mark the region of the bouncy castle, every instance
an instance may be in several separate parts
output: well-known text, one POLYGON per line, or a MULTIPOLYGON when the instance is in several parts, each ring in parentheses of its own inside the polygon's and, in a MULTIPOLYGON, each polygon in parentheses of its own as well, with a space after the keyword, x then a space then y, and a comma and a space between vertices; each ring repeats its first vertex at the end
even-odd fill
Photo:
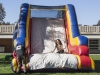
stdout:
MULTIPOLYGON (((15 71, 16 73, 18 66, 18 61, 17 56, 24 56, 25 58, 25 66, 27 63, 29 67, 27 71, 27 72, 30 71, 41 69, 55 69, 59 68, 60 69, 64 69, 87 70, 95 70, 95 64, 91 57, 89 57, 88 38, 84 36, 81 35, 78 28, 78 24, 74 6, 71 4, 56 6, 51 6, 33 5, 25 3, 21 5, 20 9, 20 13, 18 22, 16 25, 15 30, 13 36, 13 58, 11 62, 11 67, 14 73, 15 71), (64 47, 67 46, 67 47, 64 51, 66 52, 62 54, 57 53, 57 49, 55 52, 51 53, 55 46, 55 42, 53 42, 57 39, 59 39, 61 40, 64 47)), ((20 70, 22 71, 23 73, 23 69, 21 68, 20 70)), ((23 62, 21 66, 22 67, 23 66, 23 62)))

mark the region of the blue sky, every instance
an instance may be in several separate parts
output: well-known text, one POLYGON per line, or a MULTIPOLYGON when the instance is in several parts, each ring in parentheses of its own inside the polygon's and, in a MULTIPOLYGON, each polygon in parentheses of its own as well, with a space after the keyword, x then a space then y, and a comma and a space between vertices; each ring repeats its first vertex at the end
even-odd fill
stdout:
POLYGON ((44 5, 53 6, 60 5, 73 4, 75 6, 78 22, 78 24, 86 25, 90 25, 97 24, 98 20, 100 20, 100 0, 0 0, 0 3, 2 3, 4 8, 5 8, 6 14, 6 19, 5 17, 4 21, 14 23, 19 18, 20 8, 21 4, 26 3, 32 4, 35 5, 44 5))

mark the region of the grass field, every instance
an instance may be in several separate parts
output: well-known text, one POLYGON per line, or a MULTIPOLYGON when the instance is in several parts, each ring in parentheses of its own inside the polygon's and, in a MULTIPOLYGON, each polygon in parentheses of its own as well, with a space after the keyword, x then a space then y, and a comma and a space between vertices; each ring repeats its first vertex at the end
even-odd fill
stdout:
MULTIPOLYGON (((69 73, 58 73, 60 72, 56 73, 29 73, 31 74, 28 73, 27 75, 34 75, 32 74, 37 75, 100 75, 100 55, 90 55, 90 57, 92 57, 95 62, 96 70, 93 72, 87 72, 83 73, 85 72, 81 72, 77 73, 79 72, 69 73)), ((0 54, 0 75, 15 75, 17 74, 13 73, 10 67, 10 62, 12 61, 6 60, 5 59, 6 54, 0 54)), ((25 75, 23 73, 19 75, 25 75)))

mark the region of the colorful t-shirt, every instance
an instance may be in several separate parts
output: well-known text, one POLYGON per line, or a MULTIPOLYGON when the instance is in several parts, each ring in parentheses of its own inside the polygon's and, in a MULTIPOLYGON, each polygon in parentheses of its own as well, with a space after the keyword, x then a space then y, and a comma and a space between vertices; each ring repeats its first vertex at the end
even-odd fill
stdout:
POLYGON ((62 45, 56 45, 58 46, 54 46, 56 47, 58 51, 63 50, 64 50, 62 45))

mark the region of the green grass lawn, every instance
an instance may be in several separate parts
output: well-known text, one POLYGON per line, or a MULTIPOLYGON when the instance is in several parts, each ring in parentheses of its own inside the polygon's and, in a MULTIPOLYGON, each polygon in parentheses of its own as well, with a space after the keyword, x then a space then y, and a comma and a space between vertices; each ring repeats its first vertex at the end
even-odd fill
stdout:
MULTIPOLYGON (((78 73, 79 72, 71 73, 29 73, 31 74, 28 73, 27 75, 34 75, 32 74, 37 75, 100 75, 100 55, 90 55, 90 57, 92 57, 95 62, 96 70, 93 72, 87 72, 83 73, 85 72, 80 72, 78 73)), ((10 67, 10 62, 12 61, 6 60, 5 59, 6 54, 0 54, 0 75, 15 75, 17 74, 13 73, 10 67)), ((19 75, 25 75, 23 73, 19 75)))

